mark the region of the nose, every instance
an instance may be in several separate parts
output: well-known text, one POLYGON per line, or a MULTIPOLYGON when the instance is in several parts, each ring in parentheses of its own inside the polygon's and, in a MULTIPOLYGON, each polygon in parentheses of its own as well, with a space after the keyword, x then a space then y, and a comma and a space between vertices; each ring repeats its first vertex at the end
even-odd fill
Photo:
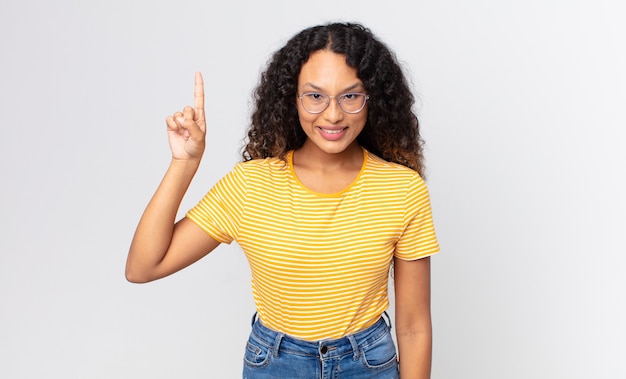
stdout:
POLYGON ((343 111, 339 103, 339 99, 336 97, 331 97, 329 100, 329 104, 323 113, 326 120, 333 123, 336 123, 342 120, 344 115, 343 111))

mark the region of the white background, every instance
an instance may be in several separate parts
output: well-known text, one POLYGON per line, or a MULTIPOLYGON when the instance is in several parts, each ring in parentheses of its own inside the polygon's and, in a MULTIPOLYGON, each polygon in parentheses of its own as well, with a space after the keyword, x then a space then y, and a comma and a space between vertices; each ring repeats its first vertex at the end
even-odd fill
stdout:
POLYGON ((330 20, 363 21, 399 55, 420 100, 417 108, 427 145, 428 180, 442 253, 433 258, 434 378, 626 378, 625 292, 626 176, 626 88, 625 7, 620 0, 430 1, 272 1, 34 1, 0 0, 0 378, 240 378, 243 349, 253 311, 247 263, 237 245, 223 246, 197 264, 169 278, 146 285, 127 284, 123 275, 126 254, 137 220, 169 163, 164 117, 192 102, 194 71, 204 72, 207 92, 208 139, 206 156, 181 210, 181 215, 237 162, 249 116, 251 92, 269 55, 300 29, 330 20))

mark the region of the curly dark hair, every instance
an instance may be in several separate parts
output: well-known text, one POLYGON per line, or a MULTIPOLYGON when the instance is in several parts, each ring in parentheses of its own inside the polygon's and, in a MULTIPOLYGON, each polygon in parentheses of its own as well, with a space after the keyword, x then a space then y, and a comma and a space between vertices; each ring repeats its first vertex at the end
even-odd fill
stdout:
POLYGON ((396 57, 385 44, 378 40, 369 29, 359 24, 351 23, 333 23, 308 28, 297 34, 272 56, 265 71, 261 74, 260 81, 253 94, 255 106, 247 136, 248 141, 242 152, 244 161, 270 157, 284 159, 288 151, 301 148, 307 137, 300 126, 296 105, 298 79, 302 65, 307 61, 312 53, 321 50, 327 50, 346 56, 347 65, 356 69, 359 77, 370 97, 368 104, 368 117, 364 128, 357 139, 358 143, 371 152, 386 160, 404 165, 423 175, 423 141, 420 136, 418 119, 412 109, 415 100, 396 57))

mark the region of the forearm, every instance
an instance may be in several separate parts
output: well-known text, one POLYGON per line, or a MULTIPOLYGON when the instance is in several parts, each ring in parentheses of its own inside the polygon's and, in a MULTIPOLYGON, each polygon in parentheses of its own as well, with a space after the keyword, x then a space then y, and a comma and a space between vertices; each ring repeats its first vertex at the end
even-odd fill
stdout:
POLYGON ((399 350, 400 374, 400 379, 429 379, 431 371, 432 349, 432 333, 429 331, 404 331, 398 330, 397 334, 397 338, 399 350))
POLYGON ((428 257, 412 261, 406 261, 399 259, 394 259, 394 276, 396 300, 395 308, 396 332, 399 350, 400 368, 401 379, 430 379, 432 351, 432 326, 430 308, 430 261, 428 257))
POLYGON ((148 204, 140 220, 130 247, 126 268, 126 277, 132 281, 144 281, 143 275, 161 262, 167 251, 171 241, 177 214, 181 202, 199 165, 199 160, 177 160, 173 159, 157 190, 148 204))

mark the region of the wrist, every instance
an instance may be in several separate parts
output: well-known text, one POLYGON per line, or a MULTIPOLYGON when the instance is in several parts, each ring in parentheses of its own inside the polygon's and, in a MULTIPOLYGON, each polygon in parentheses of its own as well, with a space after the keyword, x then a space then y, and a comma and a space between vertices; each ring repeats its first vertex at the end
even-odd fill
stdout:
POLYGON ((201 160, 201 158, 191 158, 181 159, 173 157, 172 158, 170 162, 170 166, 180 168, 195 168, 199 167, 201 160))
POLYGON ((190 158, 192 159, 180 159, 172 158, 168 169, 168 173, 180 179, 185 178, 189 181, 192 179, 200 165, 200 159, 190 158))

